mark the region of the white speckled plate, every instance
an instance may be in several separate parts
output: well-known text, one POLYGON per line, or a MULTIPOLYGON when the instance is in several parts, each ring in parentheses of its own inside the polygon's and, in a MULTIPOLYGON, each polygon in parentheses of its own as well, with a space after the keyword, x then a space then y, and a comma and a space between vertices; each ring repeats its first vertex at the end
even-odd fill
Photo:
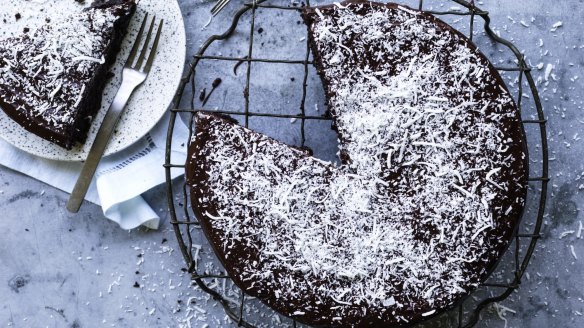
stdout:
MULTIPOLYGON (((174 0, 139 0, 137 11, 133 18, 127 35, 122 46, 122 51, 118 54, 117 61, 111 70, 115 75, 110 81, 104 92, 101 109, 94 120, 86 144, 68 151, 25 130, 9 118, 0 109, 0 137, 22 150, 44 158, 67 161, 81 161, 85 159, 104 116, 121 82, 121 71, 141 22, 146 12, 164 20, 164 26, 159 46, 159 50, 149 77, 146 81, 133 95, 114 133, 106 151, 106 156, 122 150, 141 138, 154 126, 165 113, 172 100, 183 73, 186 51, 186 41, 184 23, 178 3, 174 0)), ((67 15, 76 11, 80 11, 92 1, 87 0, 84 6, 73 0, 2 0, 0 11, 0 39, 20 34, 25 27, 34 29, 44 24, 46 19, 54 19, 61 15, 67 15), (21 18, 16 21, 15 14, 20 14, 21 18)))

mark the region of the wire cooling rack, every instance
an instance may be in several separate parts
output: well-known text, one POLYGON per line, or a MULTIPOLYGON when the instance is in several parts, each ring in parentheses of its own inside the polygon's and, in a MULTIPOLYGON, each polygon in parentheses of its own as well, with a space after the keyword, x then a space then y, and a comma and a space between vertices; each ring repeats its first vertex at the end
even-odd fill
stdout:
MULTIPOLYGON (((308 115, 306 109, 309 69, 312 64, 310 47, 305 33, 300 39, 306 48, 304 57, 296 60, 254 56, 254 38, 259 21, 257 10, 288 11, 301 11, 301 6, 293 4, 287 5, 270 4, 268 0, 259 0, 244 4, 235 14, 230 26, 223 34, 211 36, 194 56, 174 98, 167 138, 165 163, 169 210, 176 237, 193 283, 223 306, 226 315, 239 326, 255 328, 253 315, 245 315, 244 307, 251 300, 240 290, 238 301, 216 288, 218 280, 230 280, 223 272, 211 272, 199 259, 199 248, 192 240, 204 240, 197 220, 189 207, 189 188, 182 180, 182 190, 176 193, 171 180, 171 169, 185 170, 185 163, 173 163, 171 157, 175 124, 180 116, 187 121, 192 136, 194 113, 204 109, 196 106, 196 97, 206 98, 204 87, 197 87, 195 76, 205 61, 224 62, 231 67, 246 66, 243 94, 244 111, 237 111, 215 108, 216 112, 240 118, 247 128, 251 117, 260 117, 266 119, 288 119, 300 121, 300 146, 305 146, 306 140, 305 126, 307 122, 317 120, 331 120, 327 116, 308 115), (252 76, 252 63, 299 65, 303 66, 302 93, 298 114, 254 111, 250 110, 250 85, 262 77, 252 76), (244 21, 249 22, 247 39, 246 56, 207 55, 206 52, 211 45, 228 41, 244 21), (179 108, 185 104, 189 104, 188 108, 179 108)), ((495 67, 509 80, 508 85, 517 92, 516 101, 521 111, 523 126, 526 132, 529 154, 530 171, 528 197, 523 218, 514 234, 511 245, 488 280, 468 297, 427 324, 431 326, 444 325, 451 327, 472 327, 479 321, 481 310, 505 299, 519 287, 539 238, 545 209, 548 181, 548 152, 545 117, 534 79, 523 55, 515 45, 499 36, 490 26, 489 13, 474 5, 474 1, 447 0, 452 7, 443 11, 425 10, 443 19, 455 18, 459 22, 464 19, 470 23, 464 32, 472 41, 476 36, 475 26, 482 20, 488 48, 498 49, 492 53, 501 53, 503 49, 507 49, 511 58, 498 61, 504 65, 495 67)), ((424 11, 430 1, 416 0, 418 8, 424 11)), ((290 326, 296 327, 297 323, 290 319, 290 326)), ((222 82, 214 81, 213 88, 222 82)), ((484 53, 487 48, 481 47, 484 53)))

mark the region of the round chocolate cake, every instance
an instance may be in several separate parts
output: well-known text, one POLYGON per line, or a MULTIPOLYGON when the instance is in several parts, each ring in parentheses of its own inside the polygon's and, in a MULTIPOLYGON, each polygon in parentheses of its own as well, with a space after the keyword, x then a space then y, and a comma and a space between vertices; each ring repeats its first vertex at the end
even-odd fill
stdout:
POLYGON ((325 86, 329 110, 339 136, 342 165, 338 166, 314 158, 308 153, 237 125, 231 119, 210 113, 197 113, 186 172, 194 211, 225 269, 240 288, 285 315, 312 326, 357 327, 387 327, 416 323, 453 306, 485 280, 508 245, 523 209, 526 194, 528 163, 519 111, 497 71, 467 38, 433 16, 404 6, 366 2, 346 2, 335 5, 305 9, 303 15, 309 30, 316 66, 325 86))

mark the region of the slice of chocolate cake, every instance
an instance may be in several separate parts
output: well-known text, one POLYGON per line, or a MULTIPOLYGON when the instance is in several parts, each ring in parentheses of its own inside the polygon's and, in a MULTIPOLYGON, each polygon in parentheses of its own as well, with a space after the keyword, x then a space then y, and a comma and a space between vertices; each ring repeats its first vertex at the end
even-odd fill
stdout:
POLYGON ((526 194, 528 164, 519 112, 497 71, 466 37, 431 15, 394 4, 347 2, 336 5, 305 9, 304 17, 309 29, 316 66, 324 84, 334 124, 339 134, 343 163, 340 168, 212 114, 198 113, 186 170, 193 209, 219 258, 237 285, 281 313, 308 325, 343 327, 391 327, 416 323, 453 306, 485 280, 507 247, 523 209, 526 194))
POLYGON ((6 114, 27 130, 41 137, 68 149, 72 148, 76 143, 85 141, 92 119, 101 106, 102 93, 106 83, 108 68, 114 61, 130 20, 136 8, 134 0, 98 0, 81 12, 43 26, 36 31, 0 41, 0 106, 6 114))

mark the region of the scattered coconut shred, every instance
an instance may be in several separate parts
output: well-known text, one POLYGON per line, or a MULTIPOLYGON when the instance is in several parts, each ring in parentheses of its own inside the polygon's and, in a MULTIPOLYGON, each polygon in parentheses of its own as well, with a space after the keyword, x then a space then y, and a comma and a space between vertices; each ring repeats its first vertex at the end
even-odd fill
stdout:
POLYGON ((506 316, 508 312, 514 314, 518 313, 516 311, 497 302, 496 302, 492 304, 499 318, 504 321, 504 328, 506 328, 508 324, 508 320, 506 316))
POLYGON ((553 24, 551 29, 549 30, 552 32, 554 32, 559 28, 563 26, 563 22, 561 21, 559 21, 553 24))
POLYGON ((351 160, 339 168, 262 135, 204 114, 196 118, 210 122, 205 132, 209 137, 194 156, 204 156, 207 181, 197 181, 192 189, 209 191, 194 202, 195 207, 212 209, 203 213, 222 237, 222 251, 237 269, 239 279, 255 290, 271 293, 287 304, 307 304, 290 315, 301 316, 311 311, 312 302, 330 305, 325 315, 334 318, 367 313, 394 313, 398 322, 409 322, 412 312, 430 315, 475 288, 507 243, 501 235, 510 230, 524 203, 525 155, 507 130, 519 126, 518 114, 509 93, 492 74, 488 62, 456 34, 444 29, 429 19, 419 19, 417 12, 402 7, 390 8, 373 6, 362 15, 355 14, 355 4, 345 9, 337 5, 334 9, 317 11, 312 30, 328 84, 329 100, 340 138, 340 151, 351 160), (257 254, 257 260, 246 261, 239 254, 257 254), (368 66, 357 60, 370 57, 368 66), (427 49, 421 57, 417 52, 421 49, 427 49))

